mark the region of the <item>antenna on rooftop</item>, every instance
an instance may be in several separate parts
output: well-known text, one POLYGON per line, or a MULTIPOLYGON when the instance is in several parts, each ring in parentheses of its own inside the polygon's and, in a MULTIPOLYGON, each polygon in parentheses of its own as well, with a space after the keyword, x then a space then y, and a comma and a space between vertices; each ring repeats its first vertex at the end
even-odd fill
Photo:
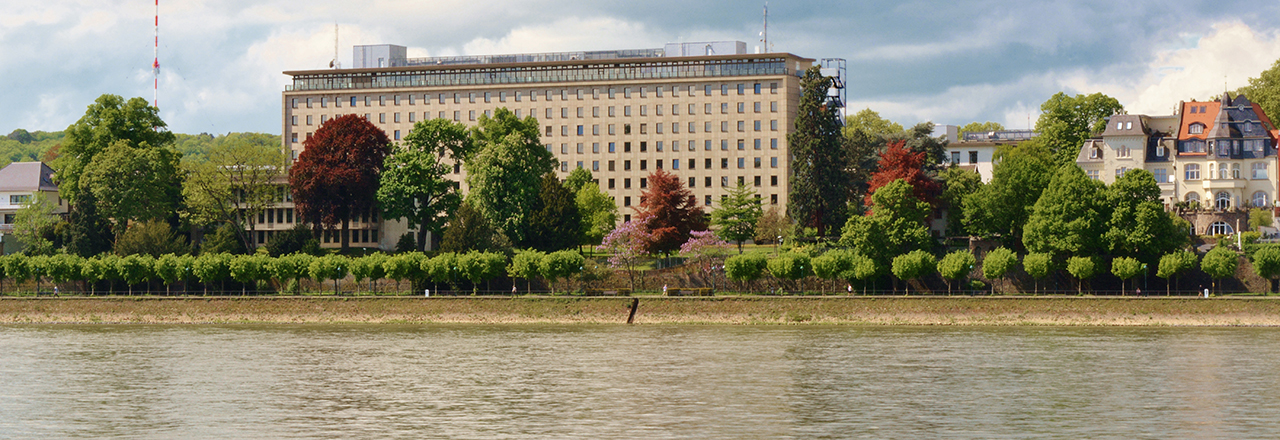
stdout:
POLYGON ((334 44, 334 55, 333 59, 330 64, 330 67, 336 69, 340 69, 339 52, 339 31, 338 24, 335 20, 334 29, 334 35, 335 39, 334 44))
POLYGON ((768 15, 767 2, 765 2, 763 10, 763 31, 761 32, 762 40, 762 51, 765 53, 771 52, 770 51, 767 34, 768 28, 768 15))
POLYGON ((160 72, 160 66, 158 60, 158 4, 159 0, 155 0, 155 39, 153 69, 154 88, 153 91, 153 106, 158 107, 158 76, 160 72))

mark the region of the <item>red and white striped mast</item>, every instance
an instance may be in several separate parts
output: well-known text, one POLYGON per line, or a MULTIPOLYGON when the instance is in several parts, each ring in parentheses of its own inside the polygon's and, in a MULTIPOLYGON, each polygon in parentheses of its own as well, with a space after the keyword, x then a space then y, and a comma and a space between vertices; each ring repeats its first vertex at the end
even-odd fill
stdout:
POLYGON ((153 69, 154 82, 153 99, 153 106, 158 107, 158 77, 160 70, 160 66, 158 60, 158 4, 159 0, 155 0, 155 39, 153 69))

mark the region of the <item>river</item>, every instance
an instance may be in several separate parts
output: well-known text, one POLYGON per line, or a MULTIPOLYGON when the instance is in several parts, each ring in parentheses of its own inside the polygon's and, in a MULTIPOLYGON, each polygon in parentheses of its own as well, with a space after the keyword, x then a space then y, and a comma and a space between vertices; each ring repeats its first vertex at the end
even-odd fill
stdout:
POLYGON ((13 325, 0 328, 0 438, 921 438, 1270 438, 1280 431, 1280 330, 1263 328, 879 327, 441 325, 13 325))

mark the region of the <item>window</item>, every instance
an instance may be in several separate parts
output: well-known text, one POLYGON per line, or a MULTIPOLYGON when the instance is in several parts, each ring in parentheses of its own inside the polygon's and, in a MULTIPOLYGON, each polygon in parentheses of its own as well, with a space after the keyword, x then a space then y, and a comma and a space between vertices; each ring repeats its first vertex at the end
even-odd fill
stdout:
POLYGON ((1159 168, 1152 171, 1155 179, 1157 183, 1168 183, 1167 170, 1163 168, 1159 168))
POLYGON ((773 206, 778 204, 778 198, 777 194, 771 194, 770 198, 770 202, 773 206))
POLYGON ((753 146, 754 150, 761 150, 761 139, 754 139, 753 142, 753 146))
POLYGON ((1235 179, 1240 179, 1241 177, 1241 171, 1240 164, 1232 164, 1231 171, 1232 177, 1230 178, 1235 179))
POLYGON ((978 162, 978 152, 976 151, 970 151, 969 154, 969 164, 977 164, 978 162))
POLYGON ((643 171, 646 170, 647 170, 647 160, 642 159, 642 160, 639 161, 640 167, 639 169, 643 171))
POLYGON ((592 161, 592 171, 599 171, 599 162, 597 159, 596 161, 592 161))
POLYGON ((720 186, 725 187, 729 186, 729 177, 727 176, 722 176, 720 186))
POLYGON ((777 131, 778 129, 778 121, 776 120, 771 120, 770 123, 771 131, 777 131))
POLYGON ((627 105, 629 106, 624 106, 624 116, 628 117, 632 116, 631 106, 627 105))
POLYGON ((615 153, 616 151, 616 144, 613 142, 609 142, 608 147, 608 152, 611 153, 615 153))
POLYGON ((774 138, 770 140, 770 148, 775 150, 778 149, 778 139, 774 138))
POLYGON ((696 186, 696 178, 694 177, 689 177, 688 180, 688 187, 691 188, 695 188, 696 186))
MULTIPOLYGON (((753 181, 753 185, 756 187, 760 187, 761 185, 762 180, 761 176, 754 176, 753 181)), ((758 198, 758 193, 757 196, 758 198)))
POLYGON ((400 134, 400 130, 394 130, 394 139, 392 140, 400 140, 401 138, 400 134))
MULTIPOLYGON (((475 121, 476 119, 476 111, 474 110, 470 110, 469 113, 469 120, 471 121, 475 121)), ((550 135, 550 126, 548 126, 548 131, 547 135, 550 135)))
POLYGON ((1253 179, 1267 179, 1267 164, 1264 162, 1259 162, 1251 165, 1251 174, 1253 179))
POLYGON ((632 149, 631 146, 631 142, 624 142, 624 153, 630 153, 632 149))
POLYGON ((580 136, 584 135, 584 126, 582 125, 577 125, 576 128, 576 133, 579 137, 580 136))
POLYGON ((728 84, 721 84, 721 95, 723 96, 728 95, 729 91, 729 87, 728 84))
POLYGON ((960 162, 960 152, 956 151, 952 151, 951 153, 950 151, 950 162, 953 164, 959 164, 960 162))
POLYGON ((753 121, 753 127, 754 131, 758 132, 761 131, 762 126, 760 120, 757 120, 753 121))
MULTIPOLYGON (((10 205, 23 205, 31 202, 32 196, 30 195, 10 195, 10 205)), ((8 223, 13 223, 11 222, 5 222, 8 223)))
POLYGON ((1118 152, 1118 157, 1125 158, 1131 157, 1131 152, 1128 146, 1126 145, 1121 145, 1118 152))
POLYGON ((1157 146, 1155 152, 1156 157, 1164 157, 1165 155, 1165 150, 1164 146, 1157 146))
POLYGON ((1117 178, 1121 177, 1122 176, 1128 171, 1128 167, 1119 167, 1118 169, 1117 167, 1115 174, 1117 178))
POLYGON ((630 196, 626 196, 625 198, 624 196, 624 206, 631 206, 631 198, 630 196))
POLYGON ((1252 206, 1257 207, 1264 207, 1268 206, 1268 197, 1266 191, 1258 191, 1252 194, 1251 200, 1252 206))
POLYGON ((1185 197, 1185 201, 1190 202, 1199 202, 1200 198, 1199 194, 1196 192, 1188 192, 1185 197))
POLYGON ((776 101, 772 101, 774 102, 770 102, 770 111, 776 113, 778 110, 778 106, 776 101))
POLYGON ((647 178, 640 178, 639 185, 640 188, 643 189, 647 188, 647 178))
POLYGON ((778 186, 778 176, 774 175, 770 177, 770 185, 775 187, 778 186))
POLYGON ((721 164, 720 168, 723 169, 728 169, 729 167, 729 159, 727 158, 721 158, 721 164))
POLYGON ((778 168, 778 159, 776 156, 770 158, 770 164, 771 168, 778 168))
POLYGON ((737 142, 737 149, 740 151, 745 150, 745 140, 741 139, 740 138, 737 142))
POLYGON ((353 96, 350 99, 350 105, 351 107, 355 107, 357 104, 357 97, 353 96))
POLYGON ((722 139, 721 142, 721 148, 719 148, 723 151, 727 151, 728 149, 728 140, 726 139, 722 139))
POLYGON ((623 163, 623 171, 627 171, 631 170, 631 160, 624 160, 623 163))
MULTIPOLYGON (((385 123, 386 119, 385 117, 385 113, 379 113, 379 123, 385 123)), ((308 118, 308 125, 310 125, 310 118, 308 118)))
POLYGON ((712 203, 712 196, 710 195, 706 195, 704 199, 704 203, 706 206, 710 206, 712 203))
POLYGON ((592 145, 592 153, 598 154, 600 152, 599 143, 597 142, 593 142, 592 145))
POLYGON ((1100 179, 1098 170, 1088 170, 1086 173, 1089 178, 1096 181, 1100 179))
POLYGON ((615 179, 611 178, 607 180, 609 181, 608 182, 607 185, 608 189, 615 189, 615 179))
POLYGON ((704 187, 711 187, 712 185, 712 179, 710 176, 706 176, 705 178, 704 176, 704 187))
POLYGON ((1189 126, 1189 134, 1203 134, 1204 129, 1205 125, 1198 123, 1194 123, 1189 126))
POLYGON ((753 158, 754 168, 758 169, 762 168, 762 158, 758 157, 753 158))
POLYGON ((678 159, 672 159, 672 169, 675 170, 679 170, 680 168, 680 160, 678 159))
POLYGON ((708 170, 712 168, 712 159, 710 158, 705 158, 704 161, 704 168, 708 170))
POLYGON ((1200 180, 1200 164, 1186 164, 1184 171, 1184 180, 1200 180))
POLYGON ((1220 191, 1215 194, 1215 208, 1222 210, 1229 209, 1231 206, 1231 194, 1226 191, 1220 191))
POLYGON ((1233 234, 1233 228, 1229 224, 1225 222, 1219 221, 1211 224, 1208 231, 1210 235, 1228 235, 1233 234))
POLYGON ((593 124, 592 127, 592 134, 595 135, 599 135, 599 125, 597 124, 593 124))
POLYGON ((631 179, 629 178, 624 178, 624 180, 623 185, 624 189, 630 189, 631 187, 631 179))

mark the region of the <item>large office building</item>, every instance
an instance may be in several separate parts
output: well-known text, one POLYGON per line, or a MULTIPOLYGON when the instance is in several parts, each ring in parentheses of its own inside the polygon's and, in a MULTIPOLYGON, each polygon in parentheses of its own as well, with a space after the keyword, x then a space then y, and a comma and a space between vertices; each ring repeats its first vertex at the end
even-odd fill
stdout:
MULTIPOLYGON (((353 68, 284 72, 293 79, 282 95, 283 144, 295 161, 308 138, 327 120, 346 114, 361 115, 385 131, 392 141, 402 140, 420 120, 442 118, 471 125, 504 106, 521 118, 532 116, 538 120, 542 143, 557 159, 561 179, 576 167, 590 170, 602 189, 616 200, 622 221, 631 217, 652 172, 660 168, 676 174, 709 210, 739 181, 756 189, 764 205, 786 209, 790 164, 787 136, 793 129, 800 93, 800 77, 816 60, 785 53, 750 54, 743 42, 673 43, 661 49, 420 58, 406 58, 404 47, 388 45, 355 46, 353 68)), ((405 228, 371 213, 354 224, 353 246, 390 248, 405 228)), ((258 219, 261 243, 276 231, 289 228, 295 219, 287 202, 258 219)), ((457 163, 451 178, 465 185, 464 167, 457 163)), ((322 242, 332 244, 338 241, 328 233, 322 242)))

